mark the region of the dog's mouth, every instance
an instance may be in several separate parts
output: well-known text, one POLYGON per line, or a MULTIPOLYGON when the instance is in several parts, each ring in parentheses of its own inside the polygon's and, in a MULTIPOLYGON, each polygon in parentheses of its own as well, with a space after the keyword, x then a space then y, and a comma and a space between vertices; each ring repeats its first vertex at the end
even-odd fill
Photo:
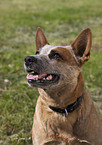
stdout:
POLYGON ((31 71, 33 72, 28 73, 27 77, 28 81, 28 83, 32 85, 33 86, 46 85, 53 83, 54 83, 58 82, 59 78, 59 75, 55 74, 40 74, 36 72, 31 71))

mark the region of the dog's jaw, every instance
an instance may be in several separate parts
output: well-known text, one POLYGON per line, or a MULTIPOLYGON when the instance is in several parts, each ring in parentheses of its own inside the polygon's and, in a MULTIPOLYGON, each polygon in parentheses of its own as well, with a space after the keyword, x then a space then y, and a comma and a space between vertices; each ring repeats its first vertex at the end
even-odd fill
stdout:
POLYGON ((32 75, 28 74, 27 76, 28 82, 29 85, 33 87, 47 88, 46 87, 46 86, 57 83, 59 79, 59 76, 54 74, 46 74, 36 75, 32 75))

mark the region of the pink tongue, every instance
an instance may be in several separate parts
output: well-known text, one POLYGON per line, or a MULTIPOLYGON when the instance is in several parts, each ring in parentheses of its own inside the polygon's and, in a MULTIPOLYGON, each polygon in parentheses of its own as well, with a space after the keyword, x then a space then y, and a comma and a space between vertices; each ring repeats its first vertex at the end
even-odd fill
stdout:
POLYGON ((32 75, 28 74, 27 77, 27 79, 35 80, 35 78, 40 79, 44 78, 46 75, 47 74, 37 75, 32 75))
POLYGON ((36 76, 28 74, 27 77, 27 79, 30 79, 35 80, 33 79, 38 78, 38 75, 34 75, 36 76))

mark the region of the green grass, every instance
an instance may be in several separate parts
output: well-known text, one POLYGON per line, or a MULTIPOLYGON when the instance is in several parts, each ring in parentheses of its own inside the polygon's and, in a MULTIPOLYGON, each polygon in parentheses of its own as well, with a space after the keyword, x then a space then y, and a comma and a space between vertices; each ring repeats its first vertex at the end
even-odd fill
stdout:
POLYGON ((86 88, 92 96, 99 113, 102 119, 102 48, 101 50, 102 44, 102 4, 101 0, 88 0, 84 1, 80 0, 76 2, 73 0, 57 0, 59 1, 51 0, 19 0, 0 0, 0 145, 32 145, 31 131, 35 106, 38 95, 37 89, 28 87, 26 77, 26 73, 23 66, 25 56, 29 55, 34 53, 34 38, 37 26, 40 26, 45 32, 48 38, 49 42, 53 45, 67 45, 71 43, 81 31, 87 27, 91 27, 93 34, 93 45, 91 51, 91 56, 89 61, 83 67, 83 71, 85 82, 86 88))

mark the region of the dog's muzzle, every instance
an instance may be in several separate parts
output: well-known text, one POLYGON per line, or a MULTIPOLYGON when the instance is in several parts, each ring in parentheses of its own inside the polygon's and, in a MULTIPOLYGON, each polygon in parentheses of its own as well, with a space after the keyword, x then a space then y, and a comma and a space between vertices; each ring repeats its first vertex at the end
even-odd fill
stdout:
POLYGON ((27 56, 25 59, 25 69, 27 72, 28 73, 27 77, 28 81, 28 84, 34 87, 47 86, 47 85, 57 83, 59 79, 59 75, 57 74, 50 73, 46 73, 46 71, 44 74, 44 69, 46 68, 43 68, 43 73, 40 72, 42 72, 41 69, 40 63, 37 61, 39 61, 36 57, 32 56, 27 56))

